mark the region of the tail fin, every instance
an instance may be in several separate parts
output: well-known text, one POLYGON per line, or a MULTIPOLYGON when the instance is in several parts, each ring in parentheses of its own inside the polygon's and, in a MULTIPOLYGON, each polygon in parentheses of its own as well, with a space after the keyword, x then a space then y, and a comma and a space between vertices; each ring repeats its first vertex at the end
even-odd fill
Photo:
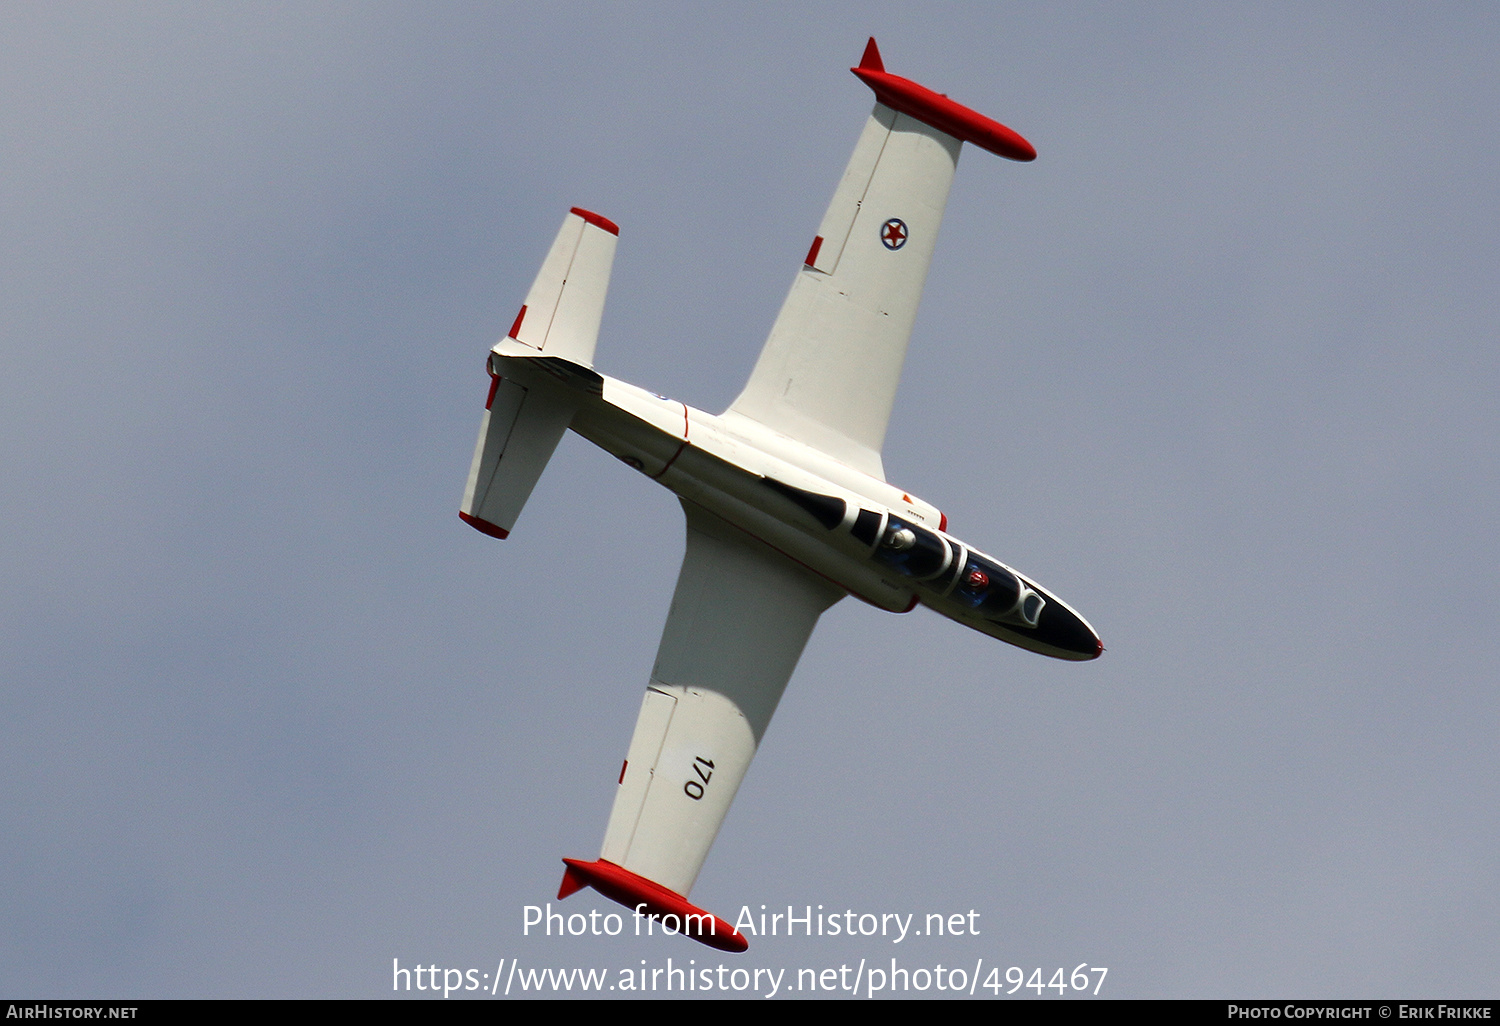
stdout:
POLYGON ((564 394, 501 377, 502 357, 547 356, 591 368, 619 229, 605 217, 574 207, 565 219, 513 325, 490 359, 491 385, 459 517, 482 532, 498 538, 506 538, 573 416, 577 404, 564 394))

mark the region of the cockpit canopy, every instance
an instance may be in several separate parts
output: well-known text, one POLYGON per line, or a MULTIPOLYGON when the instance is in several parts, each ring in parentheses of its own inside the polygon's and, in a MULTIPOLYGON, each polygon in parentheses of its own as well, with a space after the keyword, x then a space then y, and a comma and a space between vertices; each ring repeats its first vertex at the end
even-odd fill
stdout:
POLYGON ((874 553, 875 560, 907 577, 920 581, 925 581, 938 576, 951 564, 953 556, 949 543, 940 535, 925 528, 908 523, 894 516, 890 516, 874 553))
MULTIPOLYGON (((938 533, 891 515, 879 533, 873 556, 876 562, 935 591, 941 597, 971 614, 990 620, 1035 627, 1046 603, 1044 598, 1002 565, 938 533)), ((869 523, 867 530, 871 540, 875 540, 875 526, 869 523)), ((861 511, 859 519, 863 522, 868 511, 861 511)))

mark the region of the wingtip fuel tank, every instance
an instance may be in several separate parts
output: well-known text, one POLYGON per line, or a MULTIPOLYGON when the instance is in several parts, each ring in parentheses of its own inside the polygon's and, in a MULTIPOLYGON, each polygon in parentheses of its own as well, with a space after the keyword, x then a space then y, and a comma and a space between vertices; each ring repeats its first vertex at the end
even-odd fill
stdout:
POLYGON ((566 869, 557 897, 562 899, 586 886, 633 910, 637 918, 645 921, 645 925, 636 927, 635 933, 683 934, 717 949, 738 953, 748 949, 748 940, 726 921, 688 902, 686 898, 628 870, 602 859, 593 862, 564 858, 566 869))

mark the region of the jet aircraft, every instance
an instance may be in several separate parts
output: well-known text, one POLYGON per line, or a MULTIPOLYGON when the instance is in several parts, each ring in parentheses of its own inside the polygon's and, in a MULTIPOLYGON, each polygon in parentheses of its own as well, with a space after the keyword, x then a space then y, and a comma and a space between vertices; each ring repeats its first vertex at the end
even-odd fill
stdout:
POLYGON ((1065 660, 1094 660, 1104 649, 1095 631, 1078 613, 1031 578, 951 535, 941 511, 886 481, 880 450, 960 149, 965 142, 1018 162, 1034 160, 1034 148, 1016 132, 910 80, 887 73, 873 37, 853 72, 875 92, 876 103, 745 388, 718 417, 599 373, 592 364, 619 228, 604 216, 577 207, 569 212, 511 328, 488 355, 489 393, 459 517, 485 534, 506 538, 563 433, 569 428, 678 495, 686 515, 686 553, 597 860, 567 859, 559 900, 585 886, 720 950, 742 951, 748 943, 729 923, 691 904, 687 897, 821 612, 848 594, 882 610, 905 613, 920 603, 966 626, 1033 652, 1065 660))

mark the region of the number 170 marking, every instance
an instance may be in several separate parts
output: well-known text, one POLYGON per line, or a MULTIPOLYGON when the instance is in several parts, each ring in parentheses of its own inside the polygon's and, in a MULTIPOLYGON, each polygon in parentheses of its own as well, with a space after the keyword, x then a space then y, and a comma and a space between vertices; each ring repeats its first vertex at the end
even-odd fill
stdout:
POLYGON ((701 800, 705 792, 705 785, 711 780, 714 763, 710 760, 700 756, 694 759, 693 767, 699 779, 690 779, 686 781, 683 788, 685 793, 694 800, 701 800))

